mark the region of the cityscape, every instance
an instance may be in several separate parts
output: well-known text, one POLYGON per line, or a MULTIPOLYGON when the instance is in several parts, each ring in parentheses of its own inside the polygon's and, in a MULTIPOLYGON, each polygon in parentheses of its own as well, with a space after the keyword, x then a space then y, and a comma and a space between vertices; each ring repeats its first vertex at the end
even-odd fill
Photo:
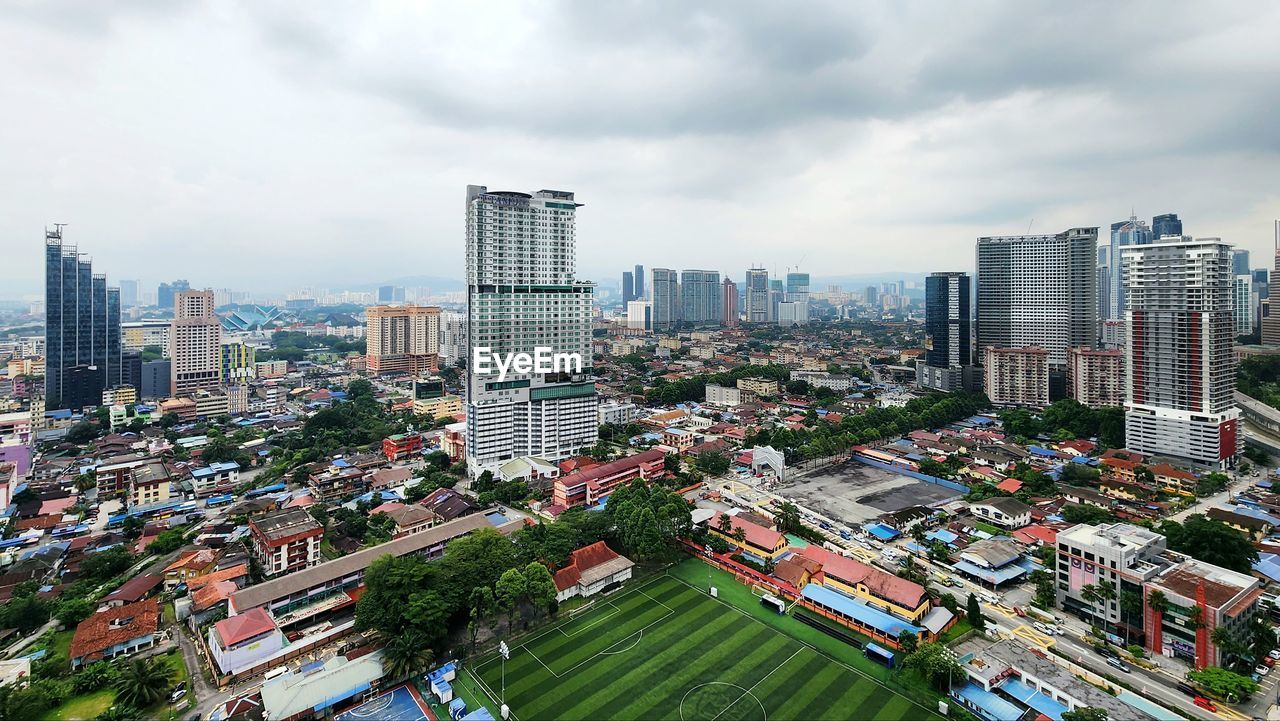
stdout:
MULTIPOLYGON (((1006 198, 919 232, 878 219, 903 207, 883 192, 765 187, 734 156, 774 153, 789 184, 845 160, 821 124, 837 120, 907 133, 893 95, 870 91, 914 60, 907 53, 884 66, 879 54, 919 8, 879 8, 852 21, 839 6, 824 8, 826 30, 760 5, 490 8, 481 16, 429 3, 350 12, 350 39, 269 9, 0 11, 0 38, 81 36, 111 51, 96 77, 31 60, 39 75, 74 87, 123 87, 134 40, 150 38, 194 73, 209 61, 200 36, 238 40, 247 72, 292 97, 328 96, 314 77, 320 63, 352 63, 347 91, 405 104, 415 73, 434 79, 435 65, 390 75, 389 47, 415 59, 453 57, 491 47, 493 59, 474 61, 479 94, 509 54, 582 58, 585 89, 511 90, 528 128, 511 129, 505 104, 471 106, 425 83, 413 127, 440 145, 440 166, 418 188, 430 218, 404 237, 401 222, 366 222, 382 180, 315 194, 314 213, 337 218, 342 243, 300 220, 298 235, 261 212, 263 198, 317 191, 314 180, 271 170, 229 205, 210 190, 250 178, 253 160, 137 134, 138 161, 108 179, 49 177, 16 195, 13 217, 0 220, 0 720, 537 721, 541 719, 974 721, 1280 720, 1280 309, 1270 299, 1270 279, 1280 278, 1280 206, 1271 190, 1228 205, 1219 190, 1275 169, 1275 147, 1184 170, 1181 186, 1156 181, 1121 197, 1109 176, 1062 198, 1061 166, 1009 179, 976 174, 953 193, 986 180, 1006 198), (684 112, 631 100, 648 87, 623 55, 638 51, 654 70, 706 77, 752 40, 772 69, 825 87, 853 55, 874 110, 787 121, 780 109, 674 76, 667 86, 684 112), (563 148, 563 103, 597 160, 550 162, 541 153, 563 148), (686 153, 662 189, 625 167, 686 153), (187 242, 169 213, 200 202, 187 242), (147 171, 149 153, 172 153, 173 175, 147 171), (757 143, 778 122, 789 137, 769 151, 757 143), (812 151, 807 171, 782 167, 812 151)), ((922 85, 912 91, 950 124, 984 101, 1016 116, 1027 89, 1002 87, 1021 50, 988 62, 942 54, 961 100, 929 98, 922 85)), ((1223 38, 1255 37, 1268 23, 1170 5, 1169 37, 1194 61, 1223 38)), ((351 146, 300 114, 289 134, 324 137, 336 168, 376 136, 398 147, 395 164, 422 161, 401 128, 352 100, 341 121, 372 124, 351 146)), ((225 123, 217 81, 170 80, 163 67, 141 87, 181 88, 181 102, 206 107, 191 136, 246 124, 265 132, 286 105, 225 123)), ((1186 99, 1226 92, 1228 55, 1185 89, 1156 58, 1147 77, 1186 99)), ((903 156, 858 155, 881 172, 962 142, 931 125, 929 148, 878 136, 903 156)), ((1096 77, 1059 86, 1073 102, 1083 86, 1120 92, 1132 71, 1126 53, 1107 54, 1096 77)), ((980 146, 1033 167, 1047 155, 1022 149, 1018 134, 983 129, 980 146)), ((960 35, 1014 22, 1042 41, 1039 22, 996 5, 960 35)), ((1031 111, 1025 118, 1087 156, 1088 132, 1073 133, 1031 111)), ((567 82, 556 63, 523 65, 519 83, 567 82)), ((760 97, 804 107, 807 93, 787 86, 760 97)), ((1100 9, 1045 25, 1085 31, 1100 9)), ((885 175, 884 192, 900 192, 916 171, 885 175)), ((941 48, 946 27, 928 12, 926 35, 941 48)), ((1158 136, 1155 116, 1134 110, 1133 123, 1158 136)), ((1036 88, 1054 87, 1054 73, 1034 66, 1036 88)))

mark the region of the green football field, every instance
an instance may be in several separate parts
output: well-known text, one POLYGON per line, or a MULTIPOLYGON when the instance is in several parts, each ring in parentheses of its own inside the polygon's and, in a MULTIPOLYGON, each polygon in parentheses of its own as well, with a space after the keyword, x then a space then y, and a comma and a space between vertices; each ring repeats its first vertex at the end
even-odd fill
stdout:
MULTIPOLYGON (((649 719, 747 721, 827 719, 855 719, 859 721, 892 721, 939 718, 929 710, 847 666, 671 576, 659 576, 598 600, 586 611, 513 647, 505 668, 505 697, 517 721, 552 719, 649 719)), ((475 669, 497 709, 503 691, 503 664, 498 656, 482 661, 475 669)))

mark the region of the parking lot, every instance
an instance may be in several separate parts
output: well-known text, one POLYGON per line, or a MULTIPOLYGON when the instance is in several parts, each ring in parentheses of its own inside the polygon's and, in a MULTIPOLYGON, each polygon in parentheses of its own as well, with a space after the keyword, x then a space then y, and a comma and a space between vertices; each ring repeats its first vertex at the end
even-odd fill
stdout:
POLYGON ((876 519, 882 514, 915 505, 928 505, 951 500, 961 495, 956 491, 896 473, 855 462, 848 463, 801 476, 793 476, 775 489, 777 493, 847 524, 857 524, 876 519))

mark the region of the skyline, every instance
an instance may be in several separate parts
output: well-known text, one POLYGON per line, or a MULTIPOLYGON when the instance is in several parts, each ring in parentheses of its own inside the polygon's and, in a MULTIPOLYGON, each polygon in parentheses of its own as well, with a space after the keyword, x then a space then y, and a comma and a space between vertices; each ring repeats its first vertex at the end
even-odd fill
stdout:
POLYGON ((14 208, 0 220, 5 259, 0 279, 8 297, 39 295, 39 231, 57 221, 112 279, 189 277, 194 287, 244 288, 365 285, 395 279, 409 256, 416 274, 462 279, 464 232, 457 204, 463 186, 485 178, 496 189, 574 187, 589 210, 581 219, 580 276, 613 286, 629 265, 717 269, 737 281, 754 261, 778 274, 797 264, 812 275, 972 270, 975 237, 1107 225, 1129 216, 1178 212, 1194 237, 1215 236, 1262 259, 1271 256, 1277 195, 1265 182, 1274 175, 1278 130, 1253 109, 1276 98, 1280 55, 1264 34, 1280 9, 1261 3, 1214 10, 1160 5, 1161 26, 1139 23, 1147 9, 1096 7, 1047 16, 1039 9, 989 7, 952 17, 921 6, 832 7, 803 17, 709 7, 691 15, 662 14, 662 6, 497 8, 481 14, 447 6, 352 8, 326 25, 256 6, 231 11, 192 4, 67 10, 37 6, 0 8, 0 37, 18 62, 1 71, 15 130, 0 140, 10 170, 0 188, 14 208), (503 79, 514 72, 550 80, 513 87, 503 79), (724 247, 732 246, 742 268, 724 267, 724 247))

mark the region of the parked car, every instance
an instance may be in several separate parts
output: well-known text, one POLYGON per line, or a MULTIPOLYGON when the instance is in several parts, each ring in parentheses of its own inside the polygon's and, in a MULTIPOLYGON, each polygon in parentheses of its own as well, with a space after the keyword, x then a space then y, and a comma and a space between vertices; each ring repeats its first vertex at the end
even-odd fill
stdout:
POLYGON ((1217 709, 1216 705, 1208 699, 1201 696, 1196 696, 1193 700, 1194 704, 1208 711, 1216 713, 1217 709))
POLYGON ((1185 682, 1180 682, 1176 684, 1177 690, 1187 695, 1194 697, 1199 697, 1200 693, 1196 688, 1185 682))
POLYGON ((1107 664, 1123 672, 1128 673, 1130 672, 1130 667, 1118 658, 1110 655, 1107 659, 1107 664))
POLYGON ((1269 673, 1270 669, 1268 666, 1260 665, 1254 668, 1254 672, 1260 676, 1265 676, 1269 673))
POLYGON ((1267 656, 1262 659, 1263 664, 1268 667, 1273 667, 1277 660, 1269 656, 1267 656))
POLYGON ((1280 660, 1280 649, 1274 649, 1268 653, 1269 658, 1280 660))

